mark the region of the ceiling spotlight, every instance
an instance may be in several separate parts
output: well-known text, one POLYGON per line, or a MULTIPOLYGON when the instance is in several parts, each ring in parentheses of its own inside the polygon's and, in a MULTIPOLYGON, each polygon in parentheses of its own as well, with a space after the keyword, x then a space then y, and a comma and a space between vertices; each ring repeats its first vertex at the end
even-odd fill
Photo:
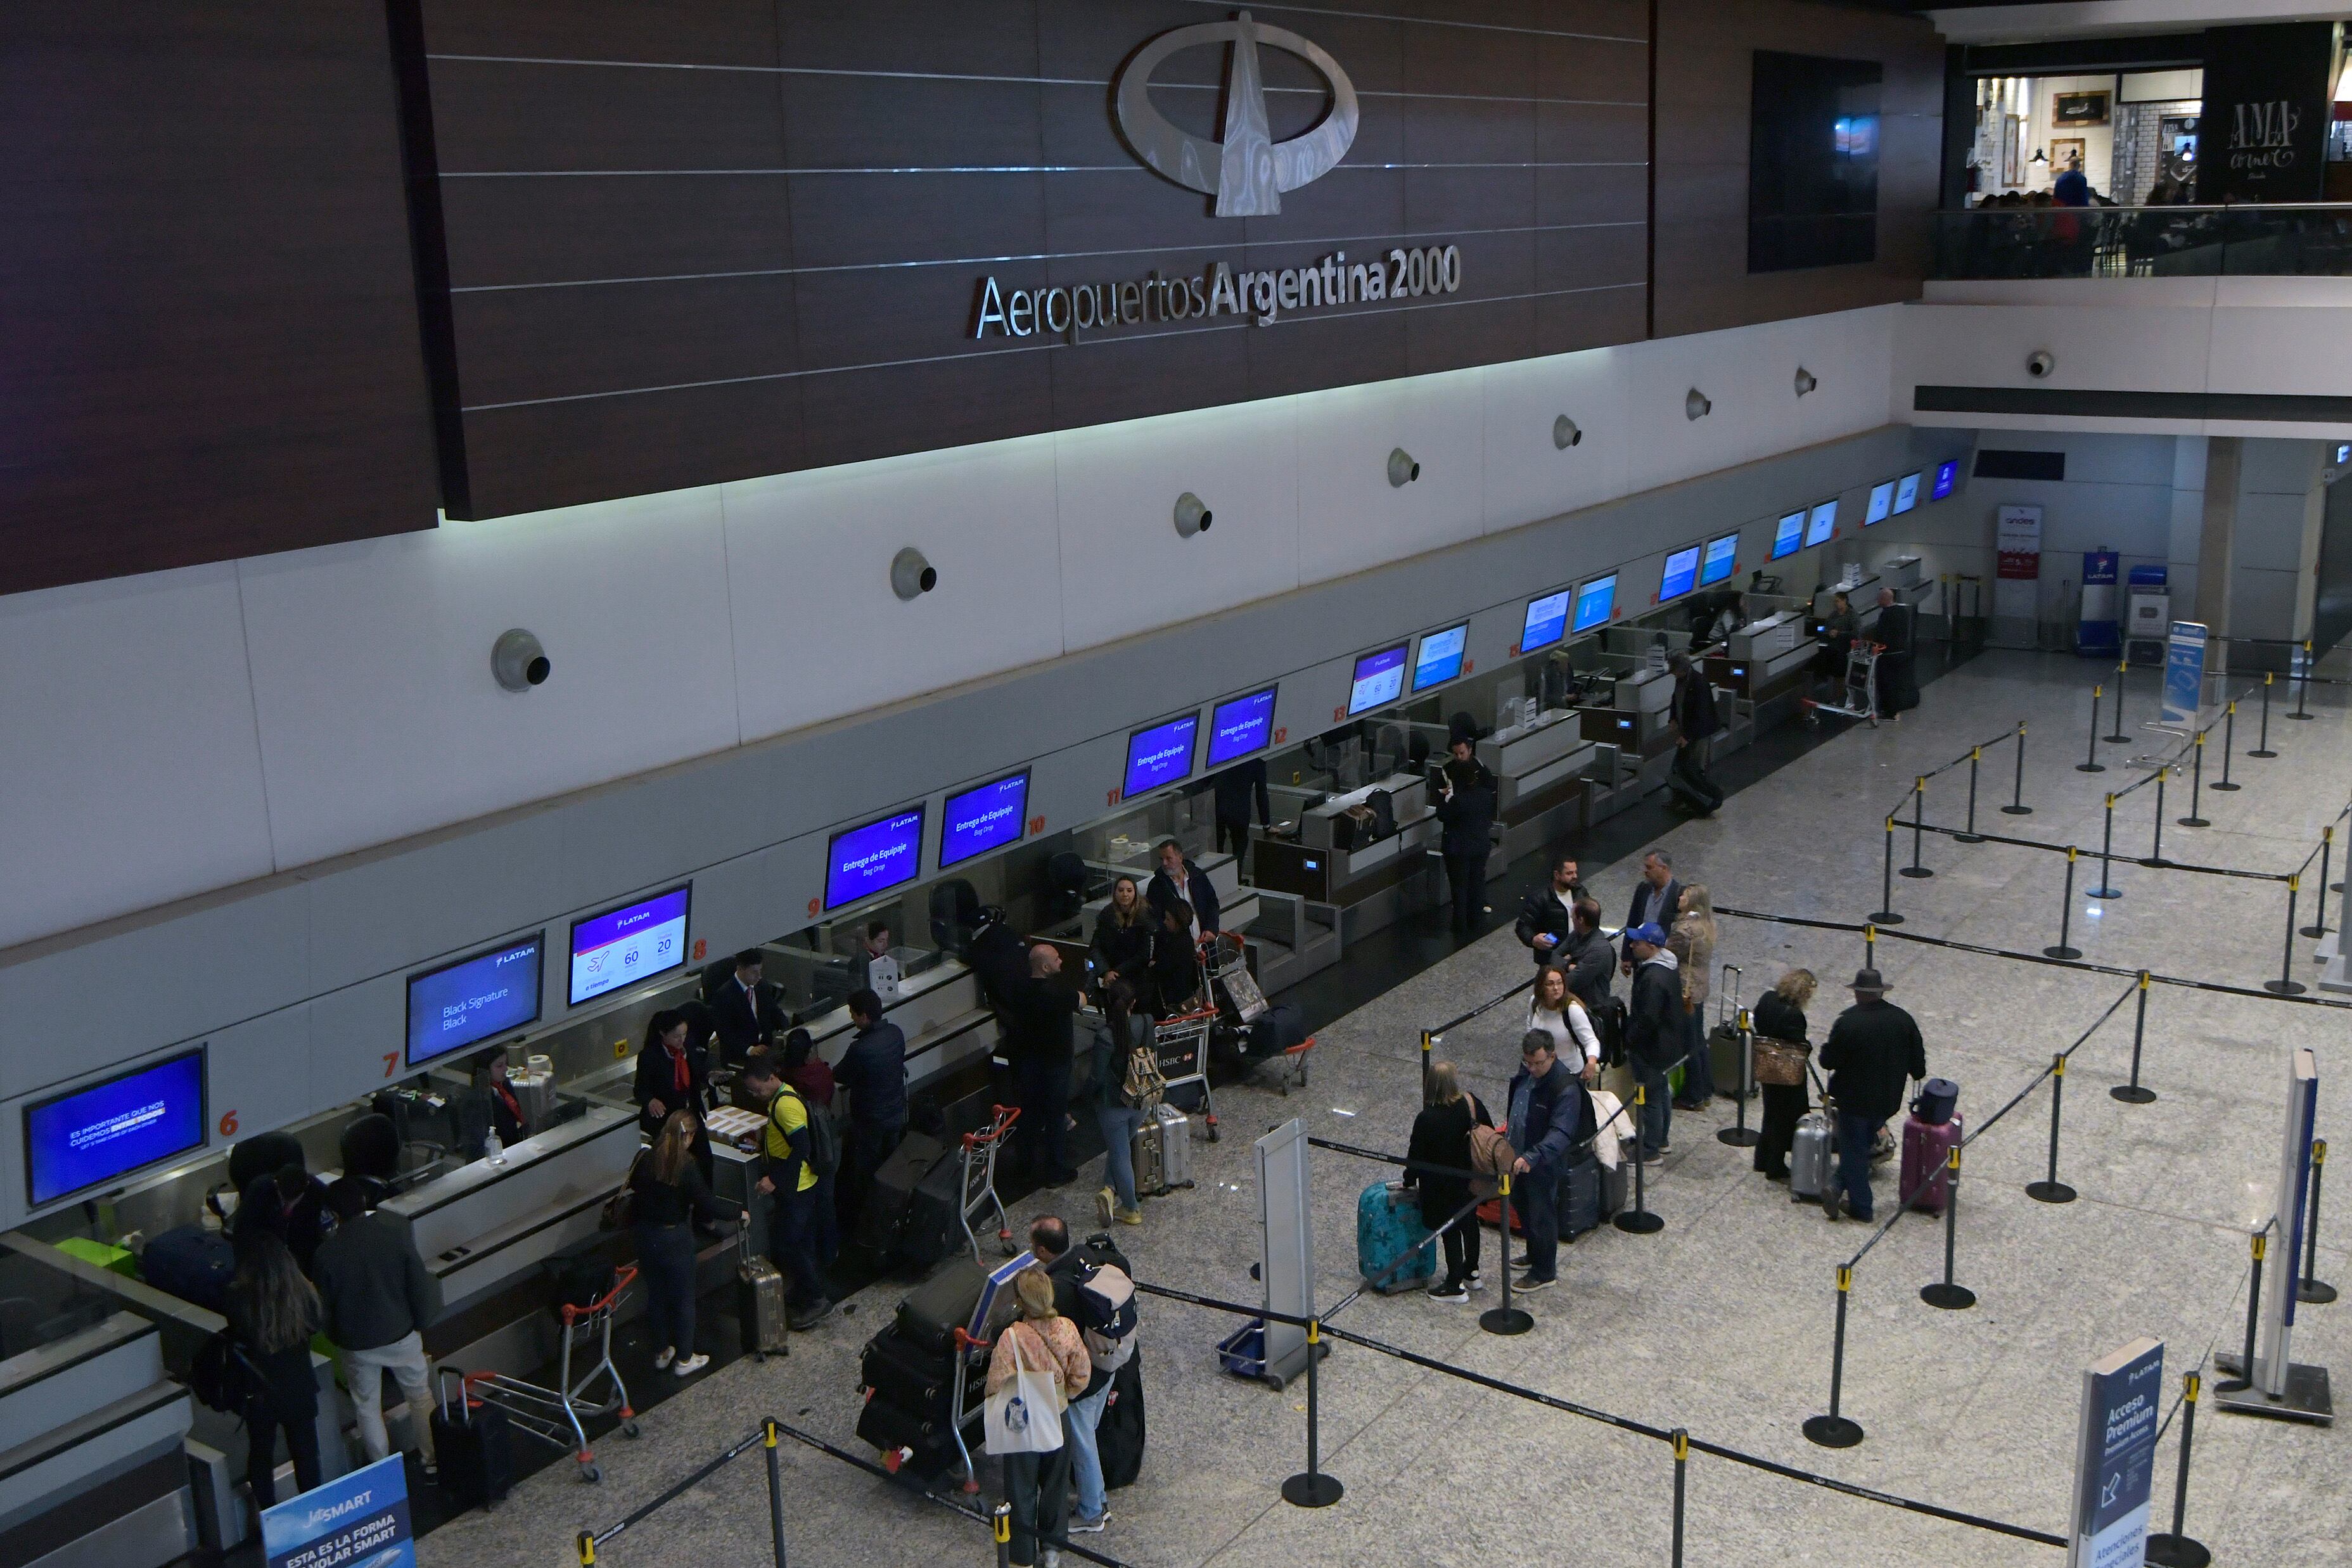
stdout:
POLYGON ((1580 443, 1583 434, 1578 425, 1564 413, 1556 418, 1553 427, 1552 435, 1556 448, 1565 450, 1580 443))
POLYGON ((1389 481, 1392 487, 1400 487, 1419 478, 1422 466, 1402 447, 1393 448, 1388 459, 1387 471, 1389 481))
POLYGON ((933 590, 938 579, 937 571, 919 550, 909 546, 898 551, 892 560, 889 572, 892 590, 898 599, 908 601, 933 590))
POLYGON ((1180 495, 1175 505, 1173 518, 1175 528, 1181 537, 1189 538, 1207 530, 1213 524, 1213 512, 1192 493, 1188 491, 1180 495))
POLYGON ((1801 365, 1796 371, 1793 382, 1796 395, 1801 397, 1813 392, 1819 384, 1816 377, 1801 365))
POLYGON ((495 640, 492 652, 492 671, 498 685, 507 691, 521 693, 546 682, 552 666, 538 638, 526 629, 515 628, 503 632, 495 640))
POLYGON ((1685 413, 1688 420, 1695 422, 1711 413, 1712 403, 1700 391, 1694 387, 1688 391, 1685 401, 1685 413))

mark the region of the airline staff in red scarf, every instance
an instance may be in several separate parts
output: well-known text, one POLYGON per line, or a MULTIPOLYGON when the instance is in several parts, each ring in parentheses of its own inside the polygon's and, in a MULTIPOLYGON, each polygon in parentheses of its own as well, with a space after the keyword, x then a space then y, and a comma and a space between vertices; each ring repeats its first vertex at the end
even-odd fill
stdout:
POLYGON ((491 1054, 488 1059, 487 1075, 493 1129, 502 1146, 511 1147, 528 1136, 527 1121, 519 1097, 509 1081, 509 1065, 502 1051, 491 1054))
POLYGON ((708 1041, 692 1040, 687 1018, 674 1010, 656 1011, 646 1026, 646 1042, 637 1057, 633 1096, 639 1108, 639 1125, 649 1140, 656 1135, 669 1113, 681 1110, 692 1113, 698 1123, 693 1154, 708 1181, 715 1166, 707 1132, 699 1127, 711 1107, 708 1041))

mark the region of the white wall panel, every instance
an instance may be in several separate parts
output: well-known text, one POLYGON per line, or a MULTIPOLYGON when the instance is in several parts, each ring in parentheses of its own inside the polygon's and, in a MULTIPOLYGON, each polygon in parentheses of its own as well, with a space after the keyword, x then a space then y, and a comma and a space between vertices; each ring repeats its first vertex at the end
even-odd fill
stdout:
POLYGON ((1053 436, 1035 437, 727 485, 723 496, 741 728, 745 739, 763 737, 1055 656, 1061 652, 1053 436), (921 551, 940 573, 936 590, 908 603, 895 598, 887 577, 891 559, 908 545, 921 551))
POLYGON ((1327 580, 1477 537, 1483 526, 1480 371, 1472 370, 1319 392, 1297 416, 1299 536, 1298 577, 1302 584, 1327 580), (1390 453, 1400 446, 1422 464, 1419 480, 1391 487, 1387 474, 1390 453))
MULTIPOLYGON (((2212 311, 2196 308, 2099 308, 2028 305, 2003 306, 1923 305, 1906 307, 1894 371, 1899 409, 1908 412, 1917 384, 2178 392, 2205 391, 2212 311), (2027 373, 2027 358, 2037 350, 2049 351, 2056 361, 2052 375, 2039 381, 2027 373)), ((1986 424, 1984 416, 1921 414, 1915 422, 1941 424, 1986 424)), ((2036 423, 2047 429, 2054 422, 2043 417, 2036 423)))
POLYGON ((1875 428, 1888 420, 1888 392, 1897 306, 1806 318, 1785 324, 1790 336, 1794 359, 1817 377, 1816 391, 1797 401, 1794 439, 1806 445, 1875 428))
MULTIPOLYGON (((2352 363, 2347 363, 2346 345, 2352 342, 2352 301, 2334 308, 2299 308, 2281 306, 2220 307, 2212 311, 2210 390, 2221 392, 2275 393, 2293 392, 2340 396, 2352 394, 2352 363)), ((2332 279, 2347 289, 2352 292, 2352 280, 2332 279)))
POLYGON ((706 488, 484 522, 447 523, 435 531, 241 562, 252 665, 278 865, 293 866, 734 745, 739 740, 730 680, 726 570, 715 491, 706 488), (492 642, 511 626, 534 631, 554 664, 550 681, 526 695, 500 690, 488 669, 492 642))
POLYGON ((1491 533, 1624 496, 1632 428, 1622 389, 1633 349, 1600 349, 1486 367, 1483 375, 1486 528, 1491 533), (1554 423, 1564 414, 1580 428, 1582 439, 1564 451, 1554 444, 1554 423))
POLYGON ((1067 651, 1088 647, 1293 590, 1298 582, 1298 464, 1294 425, 1306 399, 1285 398, 1062 433, 1055 438, 1063 639, 1067 651), (1198 495, 1213 515, 1212 528, 1187 539, 1172 522, 1176 498, 1187 490, 1198 495))
POLYGON ((234 567, 215 565, 0 598, 0 949, 50 931, 93 922, 267 873, 273 868, 234 567))

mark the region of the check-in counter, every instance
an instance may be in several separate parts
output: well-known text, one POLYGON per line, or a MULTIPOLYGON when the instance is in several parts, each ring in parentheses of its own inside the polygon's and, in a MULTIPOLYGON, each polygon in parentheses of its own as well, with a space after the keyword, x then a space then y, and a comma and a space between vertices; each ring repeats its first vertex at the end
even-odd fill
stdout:
POLYGON ((1253 842, 1253 879, 1262 887, 1341 908, 1343 941, 1388 924, 1403 906, 1396 890, 1428 873, 1440 833, 1423 774, 1397 773, 1303 810, 1297 841, 1265 839, 1253 842), (1377 789, 1389 790, 1397 831, 1381 840, 1351 849, 1338 848, 1338 820, 1377 789))
POLYGON ((1583 776, 1597 758, 1597 743, 1586 737, 1579 710, 1558 708, 1539 712, 1533 718, 1498 730, 1479 744, 1478 758, 1496 774, 1498 781, 1498 821, 1502 828, 1496 867, 1559 837, 1589 825, 1583 776))
POLYGON ((1819 645, 1807 634, 1806 619, 1801 609, 1788 609, 1753 622, 1727 636, 1721 653, 1710 654, 1703 662, 1703 670, 1712 684, 1756 704, 1771 702, 1799 685, 1819 645))
MULTIPOLYGON (((902 981, 898 996, 884 1000, 884 1018, 900 1030, 907 1042, 907 1076, 909 1092, 986 1053, 994 1040, 992 1015, 982 1000, 976 977, 961 961, 945 956, 932 967, 902 981)), ((845 1005, 805 1020, 821 1057, 830 1064, 837 1064, 854 1039, 854 1027, 845 1005)))
POLYGON ((197 1547, 193 1491, 182 1447, 194 1416, 187 1388, 169 1377, 156 1325, 125 1310, 0 1361, 0 1563, 102 1563, 125 1568, 159 1568, 197 1547))

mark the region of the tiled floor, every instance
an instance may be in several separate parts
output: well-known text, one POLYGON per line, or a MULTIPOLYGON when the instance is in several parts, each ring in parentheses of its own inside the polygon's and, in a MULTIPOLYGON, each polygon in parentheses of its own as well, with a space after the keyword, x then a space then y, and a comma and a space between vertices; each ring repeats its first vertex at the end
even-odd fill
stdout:
MULTIPOLYGON (((2168 1377, 2242 1333, 2247 1229, 2271 1213, 2287 1050, 2308 1043, 2332 1067, 2352 1020, 2335 1009, 2158 986, 2150 995, 2141 1075, 2158 1101, 2130 1107, 2103 1092, 2129 1070, 2131 1004, 2080 1048, 2067 1077, 2061 1172, 2083 1200, 2052 1208, 2023 1196, 2049 1153, 2046 1088, 1969 1149, 1957 1271, 1982 1298, 1971 1312, 1937 1312, 1916 1292, 1942 1269, 1941 1226, 1906 1218, 1856 1270, 1843 1403, 1870 1435, 1850 1452, 1814 1448, 1798 1428, 1826 1405, 1835 1268, 1866 1234, 1790 1202, 1709 1133, 1730 1107, 1684 1121, 1649 1192, 1667 1228, 1647 1239, 1601 1229, 1564 1254, 1561 1286, 1529 1301, 1537 1329, 1519 1339, 1481 1333, 1475 1311, 1408 1295, 1361 1300, 1339 1325, 1494 1376, 1831 1477, 2049 1531, 2064 1529, 2081 1365, 2143 1332, 2168 1342, 2168 1377)), ((1348 1486, 1337 1508, 1297 1511, 1276 1490, 1304 1461, 1305 1401, 1220 1375, 1212 1348, 1231 1322, 1207 1311, 1153 1301, 1145 1322, 1150 1444, 1140 1482, 1114 1496, 1111 1531, 1086 1542, 1129 1564, 1668 1561, 1673 1464, 1664 1445, 1342 1344, 1324 1366, 1319 1413, 1324 1464, 1348 1486)), ((2133 778, 2109 746, 2105 775, 2078 775, 2090 677, 2073 661, 1993 653, 1953 672, 1902 725, 1840 736, 1666 836, 1681 868, 1728 905, 1849 921, 1879 903, 1883 815, 1919 773, 2022 718, 2029 724, 2025 818, 1979 817, 2017 836, 2096 845, 2104 791, 2133 778)), ((1199 1187, 1149 1204, 1147 1228, 1123 1238, 1145 1280, 1247 1301, 1256 1210, 1248 1136, 1295 1114, 1319 1135, 1400 1150, 1417 1106, 1417 1032, 1524 978, 1525 952, 1498 930, 1322 1028, 1311 1092, 1223 1092, 1223 1143, 1196 1146, 1199 1187)), ((769 1413, 855 1450, 856 1352, 889 1301, 869 1290, 862 1310, 796 1340, 789 1360, 726 1367, 650 1412, 642 1443, 604 1443, 600 1489, 547 1470, 496 1511, 455 1521, 420 1543, 428 1566, 574 1562, 572 1538, 653 1499, 769 1413)), ((1887 940, 1878 956, 1974 1123, 2007 1100, 2123 991, 2124 980, 1887 940)), ((1697 1456, 1687 1474, 1691 1563, 2055 1563, 2055 1551, 1697 1456)), ((2352 1563, 2347 1432, 2226 1417, 2208 1405, 2200 1419, 2189 1525, 2222 1563, 2352 1563)), ((2247 986, 2276 974, 2286 918, 2281 886, 2116 862, 2123 899, 2094 905, 2079 864, 2073 940, 2096 962, 2247 986)), ((2273 725, 2277 760, 2235 762, 2241 792, 2204 798, 2210 830, 2166 829, 2169 853, 2253 871, 2292 870, 2352 792, 2352 730, 2337 706, 2313 724, 2273 725)), ((984 1563, 993 1548, 970 1522, 810 1449, 783 1452, 786 1533, 793 1565, 984 1563)), ((1929 838, 1930 880, 1895 882, 1903 931, 2035 950, 2056 937, 2062 856, 1929 838)), ((767 1561, 765 1482, 755 1451, 599 1550, 602 1563, 767 1561)), ((1853 936, 1727 918, 1720 955, 1757 983, 1801 962, 1829 981, 1814 1009, 1818 1038, 1861 951, 1853 936)), ((1386 1168, 1318 1153, 1314 1186, 1318 1300, 1328 1306, 1353 1287, 1355 1195, 1386 1168)), ((1443 1041, 1481 1093, 1498 1097, 1520 1017, 1507 1006, 1443 1041)), ((2305 1309, 2296 1358, 2352 1369, 2352 1305, 2305 1309)), ((2152 789, 2118 809, 2118 837, 2144 854, 2152 789)), ((1929 820, 1957 821, 1965 769, 1930 784, 1929 820)), ((1613 910, 1631 888, 1632 858, 1586 872, 1613 910)), ((2318 1271, 2342 1284, 2352 1272, 2336 1218, 2318 1271)), ((2179 1424, 2157 1462, 2167 1504, 2179 1424)), ((2296 977, 2316 971, 2298 936, 2296 977)))

